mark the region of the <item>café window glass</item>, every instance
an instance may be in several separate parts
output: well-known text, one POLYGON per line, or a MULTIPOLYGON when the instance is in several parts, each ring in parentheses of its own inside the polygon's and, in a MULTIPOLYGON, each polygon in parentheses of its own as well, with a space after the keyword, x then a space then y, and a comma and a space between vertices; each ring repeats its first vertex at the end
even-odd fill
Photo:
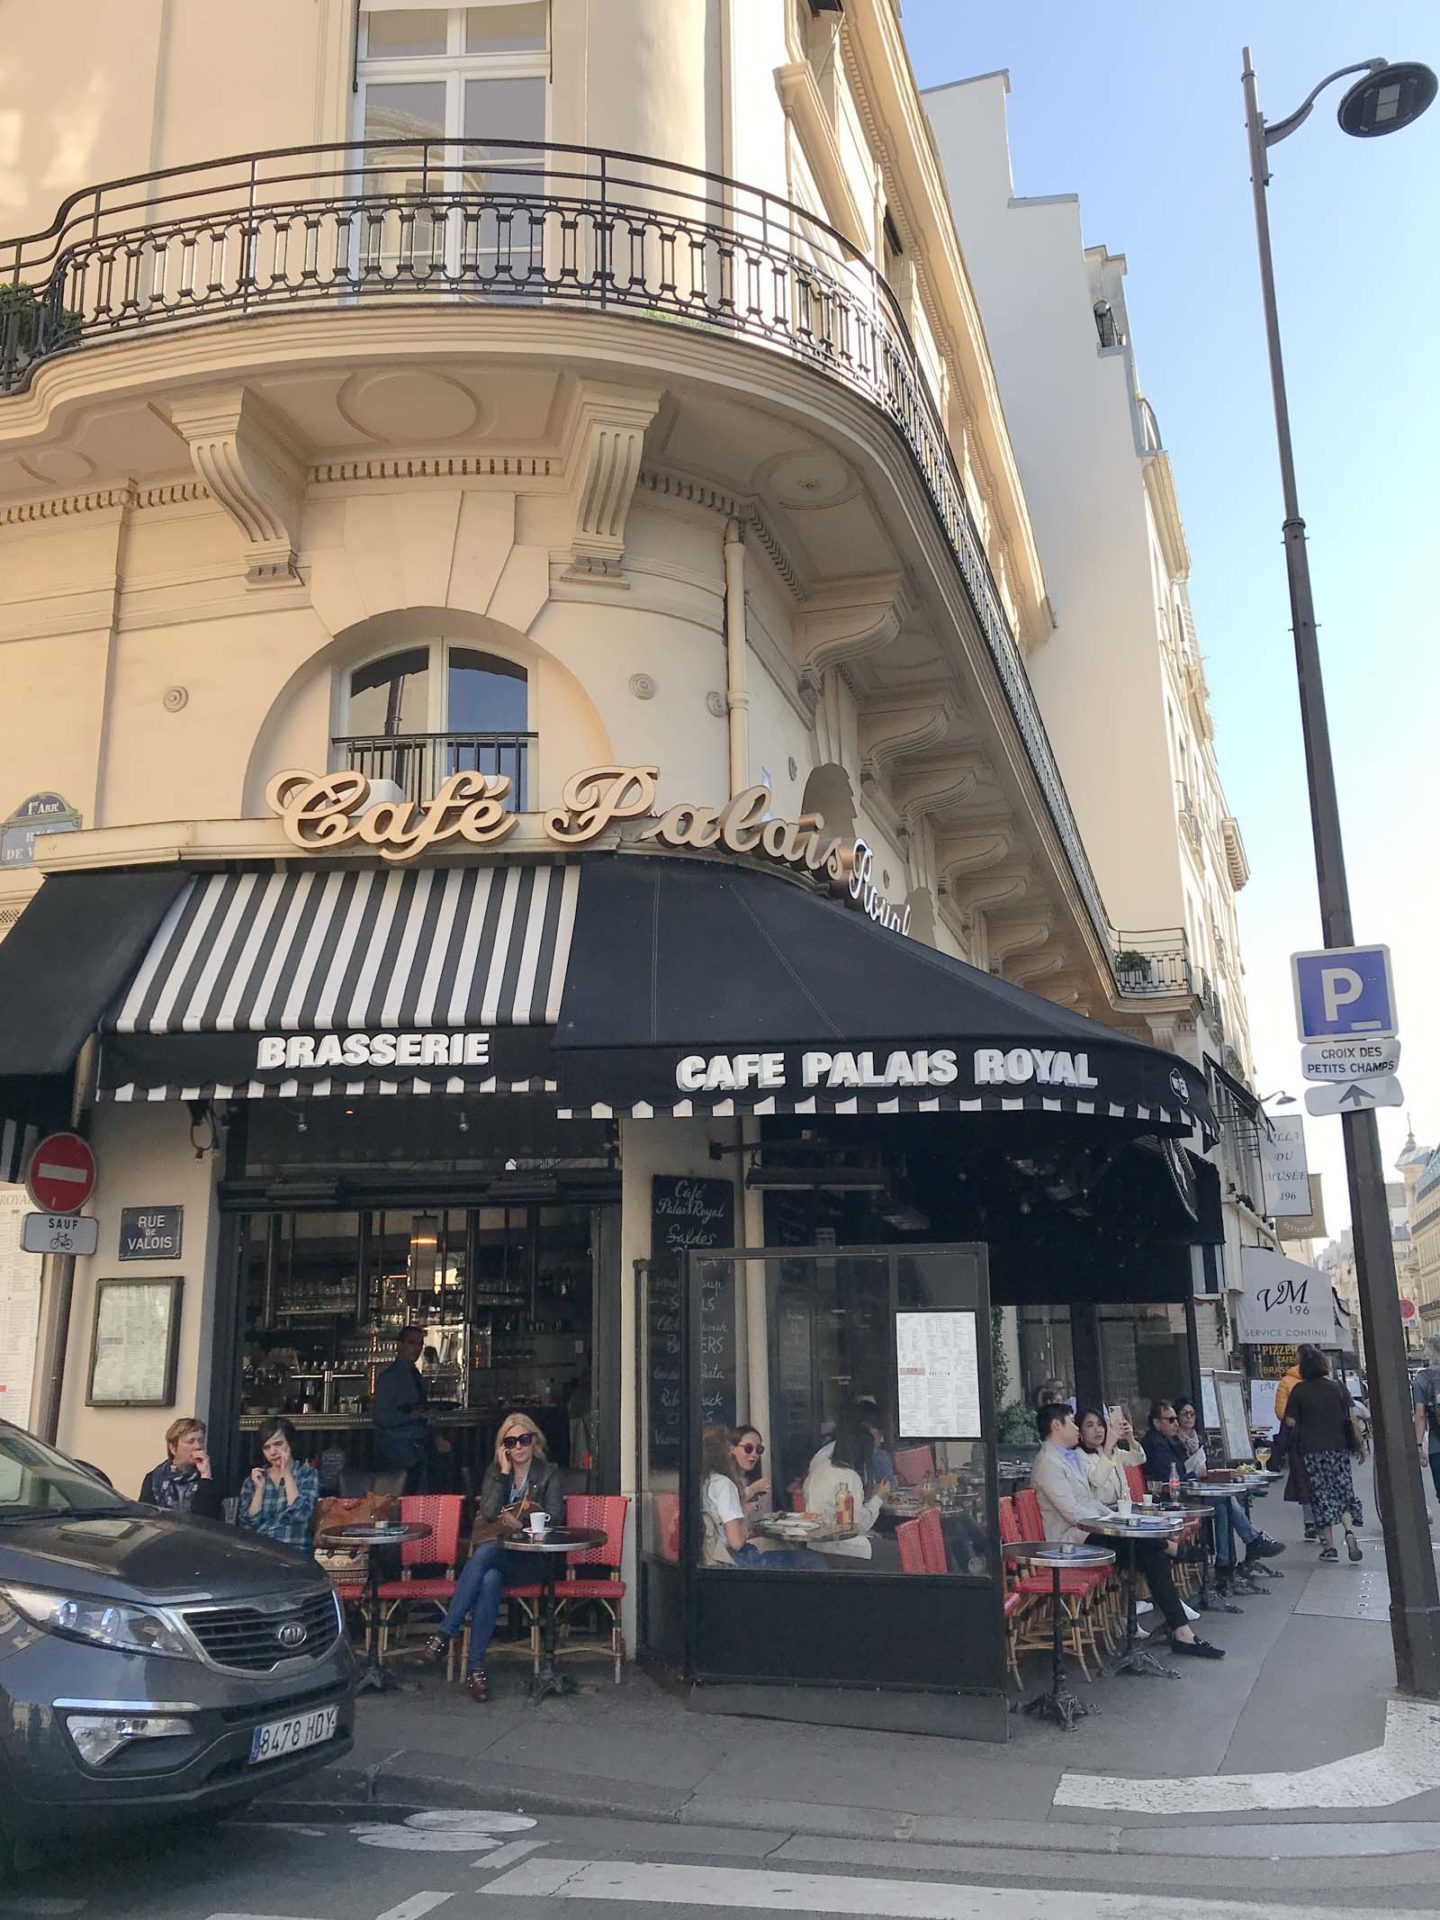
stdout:
MULTIPOLYGON (((987 1583, 996 1577, 988 1307, 978 1264, 968 1250, 822 1249, 688 1258, 689 1411, 693 1423, 690 1550, 702 1578, 784 1574, 853 1581, 926 1574, 987 1583)), ((672 1346, 658 1324, 650 1330, 648 1405, 652 1467, 663 1449, 657 1426, 674 1371, 672 1346)), ((650 1551, 670 1546, 657 1509, 650 1551)))
POLYGON ((428 800, 450 774, 468 770, 510 778, 509 804, 523 812, 534 783, 533 737, 529 730, 529 686, 526 668, 501 656, 438 639, 428 645, 397 650, 356 667, 348 676, 345 731, 334 742, 337 764, 398 785, 407 798, 428 800))

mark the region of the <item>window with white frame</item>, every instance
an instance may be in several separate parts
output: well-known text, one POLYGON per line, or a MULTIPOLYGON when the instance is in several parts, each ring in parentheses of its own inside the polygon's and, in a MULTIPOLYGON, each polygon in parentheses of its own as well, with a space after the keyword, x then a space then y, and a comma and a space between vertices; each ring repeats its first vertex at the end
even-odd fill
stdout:
MULTIPOLYGON (((510 187, 532 191, 544 163, 524 144, 545 142, 550 61, 550 0, 487 0, 464 6, 414 6, 399 0, 362 0, 358 69, 357 136, 366 143, 366 197, 393 199, 395 214, 368 223, 366 271, 410 276, 437 273, 491 280, 509 277, 509 259, 502 256, 515 239, 514 222, 505 230, 477 204, 480 196, 510 187), (410 148, 369 149, 369 142, 414 141, 410 148)), ((513 277, 524 277, 524 257, 513 277)))
POLYGON ((335 739, 336 761, 375 780, 392 780, 410 799, 428 800, 449 775, 465 770, 510 777, 512 805, 523 811, 533 779, 528 674, 520 663, 476 648, 438 639, 388 652, 353 668, 346 681, 344 731, 335 739))

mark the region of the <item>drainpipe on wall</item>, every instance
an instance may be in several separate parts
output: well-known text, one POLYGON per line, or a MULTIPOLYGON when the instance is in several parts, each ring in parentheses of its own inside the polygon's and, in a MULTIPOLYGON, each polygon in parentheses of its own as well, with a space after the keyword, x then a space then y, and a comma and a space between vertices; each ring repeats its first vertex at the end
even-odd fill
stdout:
POLYGON ((732 518, 726 522, 724 545, 726 671, 727 675, 726 704, 728 730, 729 788, 732 799, 748 785, 748 718, 749 696, 746 687, 745 550, 740 521, 732 518))

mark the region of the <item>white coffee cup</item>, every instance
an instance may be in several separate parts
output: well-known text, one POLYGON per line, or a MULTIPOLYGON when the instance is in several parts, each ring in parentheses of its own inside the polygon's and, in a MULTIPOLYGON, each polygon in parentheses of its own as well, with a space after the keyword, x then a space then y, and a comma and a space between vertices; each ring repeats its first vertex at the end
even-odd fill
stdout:
POLYGON ((530 1513, 528 1517, 528 1525, 531 1536, 536 1539, 543 1539, 550 1528, 550 1516, 546 1512, 536 1510, 530 1513))
POLYGON ((1133 1500, 1129 1494, 1123 1494, 1118 1501, 1118 1516, 1123 1519, 1130 1519, 1133 1509, 1133 1500))

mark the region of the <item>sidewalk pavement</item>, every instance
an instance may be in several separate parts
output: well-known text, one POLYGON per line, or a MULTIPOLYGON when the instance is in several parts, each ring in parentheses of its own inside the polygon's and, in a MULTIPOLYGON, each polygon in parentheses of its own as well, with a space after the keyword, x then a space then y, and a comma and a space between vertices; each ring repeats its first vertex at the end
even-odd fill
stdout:
MULTIPOLYGON (((1006 1746, 687 1712, 682 1693, 633 1664, 617 1688, 603 1659, 568 1661, 584 1692, 533 1706, 524 1698, 528 1661, 492 1659, 492 1701, 481 1708, 439 1677, 426 1674, 415 1690, 361 1699, 355 1748, 344 1764, 320 1771, 286 1807, 291 1818, 447 1806, 594 1814, 727 1827, 1077 1852, 1212 1851, 1288 1853, 1439 1847, 1440 1797, 1440 1711, 1407 1703, 1389 1715, 1391 1738, 1410 1729, 1411 1768, 1388 1765, 1387 1710, 1395 1698, 1383 1554, 1369 1503, 1362 1565, 1319 1565, 1315 1547, 1301 1544, 1299 1513, 1272 1492, 1255 1516, 1289 1547, 1263 1598, 1245 1598, 1243 1615, 1207 1614, 1199 1630, 1228 1651, 1223 1663, 1178 1662, 1180 1678, 1109 1676, 1075 1689, 1094 1710, 1072 1734, 1016 1714, 1006 1746), (1175 1780, 1195 1775, 1197 1813, 1150 1808, 1130 1781, 1175 1780), (1215 1776, 1260 1775, 1217 1820, 1215 1776), (1115 1775, 1129 1811, 1105 1810, 1104 1792, 1074 1776, 1115 1775), (1373 1837, 1323 1833, 1355 1822, 1374 1823, 1373 1837), (1327 1788, 1313 1792, 1293 1775, 1318 1767, 1327 1788)), ((1029 1689, 1042 1684, 1039 1661, 1024 1665, 1029 1689)))

